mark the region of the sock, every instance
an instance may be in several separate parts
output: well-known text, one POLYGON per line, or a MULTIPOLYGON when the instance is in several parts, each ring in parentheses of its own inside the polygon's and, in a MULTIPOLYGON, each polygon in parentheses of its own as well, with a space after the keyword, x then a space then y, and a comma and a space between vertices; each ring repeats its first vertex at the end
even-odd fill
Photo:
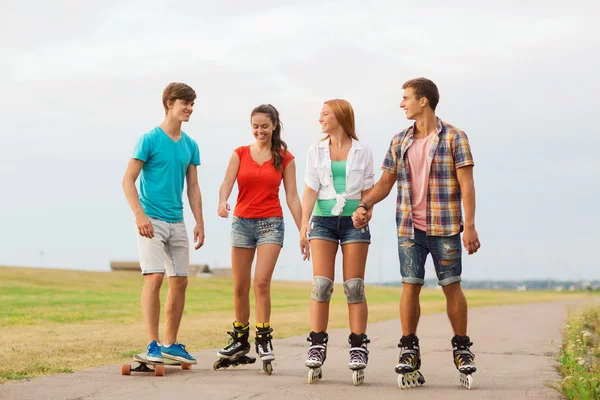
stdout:
MULTIPOLYGON (((245 331, 249 330, 249 323, 244 324, 244 323, 236 321, 234 323, 234 327, 241 330, 245 331)), ((237 336, 240 337, 244 336, 245 332, 239 332, 238 331, 237 336)))
POLYGON ((270 322, 266 322, 262 323, 256 323, 257 335, 259 337, 261 337, 260 332, 263 331, 268 330, 270 327, 270 322))

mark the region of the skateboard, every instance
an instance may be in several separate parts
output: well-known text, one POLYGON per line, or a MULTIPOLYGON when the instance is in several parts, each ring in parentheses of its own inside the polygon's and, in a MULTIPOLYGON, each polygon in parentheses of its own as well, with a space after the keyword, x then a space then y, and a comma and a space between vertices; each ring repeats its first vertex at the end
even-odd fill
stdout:
POLYGON ((159 362, 149 361, 144 353, 134 355, 133 361, 139 364, 136 368, 131 368, 131 363, 122 364, 121 369, 121 375, 129 375, 133 372, 153 372, 155 376, 164 376, 165 370, 165 366, 181 366, 181 370, 189 370, 192 368, 192 364, 196 364, 196 362, 192 363, 188 363, 164 358, 164 362, 159 362), (148 368, 149 365, 153 366, 155 368, 148 368))

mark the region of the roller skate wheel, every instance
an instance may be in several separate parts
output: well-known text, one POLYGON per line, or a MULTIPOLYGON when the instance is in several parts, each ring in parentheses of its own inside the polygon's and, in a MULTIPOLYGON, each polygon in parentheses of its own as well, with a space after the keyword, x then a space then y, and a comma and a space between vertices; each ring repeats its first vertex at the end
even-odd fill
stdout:
POLYGON ((263 370, 268 374, 266 375, 271 375, 273 370, 272 365, 270 362, 263 364, 263 370))
POLYGON ((472 375, 468 374, 461 374, 460 381, 463 387, 464 387, 469 390, 471 390, 472 389, 473 381, 472 375))
POLYGON ((121 369, 121 375, 130 375, 131 373, 131 365, 129 364, 122 364, 121 369))
POLYGON ((220 367, 221 360, 218 360, 213 363, 213 370, 217 371, 220 367))
POLYGON ((357 371, 353 371, 352 377, 353 383, 354 386, 358 386, 362 384, 364 381, 364 371, 362 370, 355 370, 357 371))
POLYGON ((308 383, 311 384, 316 382, 322 378, 322 372, 320 368, 310 368, 308 372, 308 383))
POLYGON ((164 376, 165 370, 165 366, 163 365, 156 365, 154 366, 155 372, 155 376, 164 376))
POLYGON ((403 389, 414 387, 422 386, 425 382, 424 378, 421 373, 417 371, 407 373, 398 375, 398 386, 403 389))

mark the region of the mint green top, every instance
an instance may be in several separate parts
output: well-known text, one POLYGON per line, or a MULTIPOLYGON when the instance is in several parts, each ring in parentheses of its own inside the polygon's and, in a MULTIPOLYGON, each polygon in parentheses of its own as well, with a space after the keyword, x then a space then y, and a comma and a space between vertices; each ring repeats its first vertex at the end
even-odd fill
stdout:
MULTIPOLYGON (((346 189, 346 160, 342 161, 332 161, 331 165, 334 188, 337 194, 343 193, 346 189)), ((336 199, 322 200, 317 199, 313 213, 314 216, 320 216, 329 217, 334 216, 330 213, 336 203, 336 199)), ((351 216, 361 201, 357 199, 353 200, 348 198, 340 216, 351 216)))

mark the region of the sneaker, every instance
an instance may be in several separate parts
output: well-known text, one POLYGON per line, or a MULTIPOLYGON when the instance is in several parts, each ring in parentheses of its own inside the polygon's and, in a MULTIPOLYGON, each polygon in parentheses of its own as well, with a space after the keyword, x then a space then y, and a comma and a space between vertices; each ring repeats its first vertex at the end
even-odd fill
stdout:
POLYGON ((178 361, 183 362, 195 364, 197 362, 195 358, 188 353, 185 348, 185 345, 178 343, 174 343, 168 346, 162 346, 161 351, 164 358, 178 361))
POLYGON ((164 362, 163 356, 161 351, 161 347, 156 341, 152 341, 149 345, 148 343, 146 357, 149 361, 156 362, 164 362))

